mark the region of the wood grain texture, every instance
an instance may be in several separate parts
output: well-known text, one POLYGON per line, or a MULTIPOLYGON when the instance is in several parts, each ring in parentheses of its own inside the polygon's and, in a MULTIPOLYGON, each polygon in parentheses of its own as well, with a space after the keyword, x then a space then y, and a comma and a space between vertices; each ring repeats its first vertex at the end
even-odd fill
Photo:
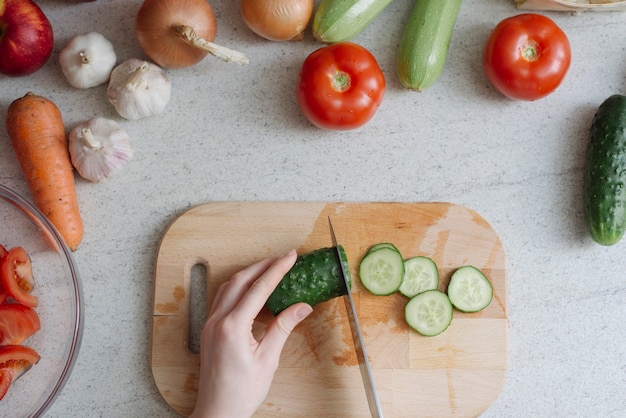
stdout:
MULTIPOLYGON (((189 415, 195 403, 200 357, 188 350, 190 273, 193 265, 202 264, 207 268, 207 305, 211 301, 218 285, 240 269, 262 258, 281 254, 293 247, 301 254, 331 245, 327 217, 331 217, 339 242, 345 247, 354 281, 353 293, 382 407, 386 417, 451 417, 480 415, 495 400, 504 382, 507 368, 508 332, 507 307, 507 279, 505 253, 498 235, 480 214, 462 206, 446 203, 333 203, 311 202, 216 202, 197 206, 182 214, 165 233, 158 252, 155 274, 151 369, 159 391, 171 407, 183 415, 189 415), (376 298, 362 288, 357 276, 359 262, 369 247, 378 242, 393 242, 406 258, 422 254, 433 258, 440 270, 440 290, 445 290, 451 274, 458 267, 471 264, 483 270, 493 283, 494 299, 484 311, 472 314, 456 312, 449 330, 436 337, 423 337, 411 330, 404 320, 404 299, 400 294, 376 298)), ((293 331, 283 351, 280 366, 267 399, 256 417, 370 417, 343 303, 336 299, 316 306, 313 313, 293 331)), ((272 314, 262 311, 256 325, 261 330, 272 314)))

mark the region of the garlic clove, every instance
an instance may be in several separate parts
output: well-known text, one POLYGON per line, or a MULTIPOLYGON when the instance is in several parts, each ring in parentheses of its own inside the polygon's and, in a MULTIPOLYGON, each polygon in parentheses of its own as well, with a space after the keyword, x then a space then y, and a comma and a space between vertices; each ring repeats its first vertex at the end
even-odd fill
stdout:
POLYGON ((112 120, 100 117, 96 117, 88 121, 79 124, 70 131, 69 138, 69 150, 72 164, 83 178, 93 182, 98 182, 122 169, 133 156, 133 149, 126 131, 122 129, 118 123, 112 120))
POLYGON ((62 71, 70 84, 74 87, 84 89, 96 86, 104 83, 108 81, 112 70, 116 64, 117 58, 112 43, 99 33, 95 32, 91 32, 86 34, 75 36, 59 54, 59 61, 62 71))
POLYGON ((155 64, 135 58, 131 58, 114 68, 111 75, 107 92, 107 97, 120 116, 130 120, 135 120, 162 113, 170 100, 171 92, 171 83, 162 69, 155 64))

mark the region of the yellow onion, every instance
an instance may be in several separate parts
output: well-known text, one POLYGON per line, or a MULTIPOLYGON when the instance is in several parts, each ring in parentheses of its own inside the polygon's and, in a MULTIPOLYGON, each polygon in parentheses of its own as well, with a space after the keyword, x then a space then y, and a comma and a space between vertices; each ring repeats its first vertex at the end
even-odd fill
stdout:
POLYGON ((258 35, 268 40, 277 41, 301 40, 304 32, 313 13, 314 0, 241 0, 241 14, 244 21, 249 28, 258 35))
POLYGON ((212 43, 216 35, 217 25, 215 13, 209 3, 205 0, 145 0, 137 13, 135 24, 136 36, 140 47, 145 54, 156 63, 163 67, 170 68, 179 68, 191 66, 201 61, 210 53, 226 61, 232 61, 241 64, 247 64, 248 60, 243 54, 212 43))

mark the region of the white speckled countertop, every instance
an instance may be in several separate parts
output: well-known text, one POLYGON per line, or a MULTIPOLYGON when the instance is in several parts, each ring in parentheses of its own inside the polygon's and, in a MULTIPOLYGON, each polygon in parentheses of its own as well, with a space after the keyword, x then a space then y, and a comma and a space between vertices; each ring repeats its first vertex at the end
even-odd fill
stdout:
MULTIPOLYGON (((593 243, 586 232, 582 214, 582 173, 590 123, 597 105, 613 93, 626 93, 626 13, 548 13, 570 37, 573 56, 570 72, 561 87, 549 97, 533 103, 507 100, 492 88, 481 71, 481 53, 488 34, 498 21, 517 13, 513 0, 465 0, 459 15, 444 72, 436 84, 422 94, 403 90, 396 77, 395 58, 400 35, 414 0, 397 0, 363 33, 353 40, 373 51, 387 78, 388 90, 378 114, 362 129, 342 133, 317 130, 306 121, 295 103, 294 84, 302 60, 318 46, 308 34, 302 43, 271 43, 251 33, 240 18, 238 1, 212 0, 219 21, 216 41, 247 53, 252 64, 242 67, 208 58, 193 68, 167 71, 173 85, 173 97, 164 115, 135 122, 122 121, 105 99, 105 86, 81 91, 69 87, 58 66, 58 53, 72 36, 94 30, 113 41, 119 60, 143 56, 134 37, 134 19, 140 0, 100 0, 88 3, 59 0, 39 1, 55 28, 55 48, 45 68, 28 77, 14 79, 0 76, 0 118, 4 121, 8 104, 30 90, 50 98, 62 109, 67 129, 96 115, 117 119, 130 134, 136 156, 122 173, 96 185, 78 179, 77 188, 85 226, 85 238, 75 257, 81 272, 85 318, 82 345, 71 378, 46 416, 57 417, 176 417, 161 397, 153 381, 149 364, 152 285, 157 245, 168 224, 190 206, 209 201, 238 200, 371 201, 446 201, 466 205, 486 218, 501 237, 507 256, 509 288, 509 369, 503 390, 484 417, 623 417, 626 413, 626 279, 625 242, 606 248, 593 243)), ((0 182, 31 198, 4 129, 0 130, 0 182)))

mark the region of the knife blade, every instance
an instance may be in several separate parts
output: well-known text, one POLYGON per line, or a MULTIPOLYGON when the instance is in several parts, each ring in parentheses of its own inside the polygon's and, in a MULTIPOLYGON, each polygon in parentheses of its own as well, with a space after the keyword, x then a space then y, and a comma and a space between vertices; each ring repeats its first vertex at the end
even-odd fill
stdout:
POLYGON ((337 240, 332 224, 330 215, 328 219, 332 243, 335 248, 347 292, 343 297, 351 330, 351 332, 364 387, 366 394, 371 415, 374 418, 383 418, 381 406, 377 394, 372 373, 362 335, 353 298, 350 290, 350 286, 347 273, 343 264, 337 240))

